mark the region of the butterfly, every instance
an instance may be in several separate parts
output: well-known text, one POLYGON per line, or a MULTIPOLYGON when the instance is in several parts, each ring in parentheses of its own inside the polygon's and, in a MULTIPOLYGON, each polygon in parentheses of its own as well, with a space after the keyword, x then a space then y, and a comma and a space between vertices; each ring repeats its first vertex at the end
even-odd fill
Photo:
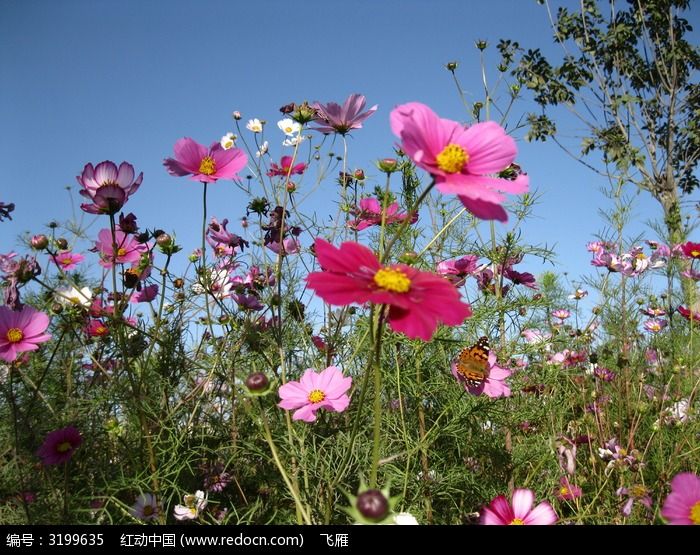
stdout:
POLYGON ((488 362, 489 354, 489 342, 487 337, 483 336, 473 346, 465 348, 458 354, 454 362, 457 371, 469 387, 475 388, 481 386, 489 376, 489 366, 488 362))

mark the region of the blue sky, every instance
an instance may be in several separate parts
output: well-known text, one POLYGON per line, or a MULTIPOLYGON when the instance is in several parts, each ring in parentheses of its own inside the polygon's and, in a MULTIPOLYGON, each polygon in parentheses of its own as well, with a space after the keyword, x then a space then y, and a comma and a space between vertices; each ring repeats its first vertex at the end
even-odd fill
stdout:
MULTIPOLYGON (((479 59, 473 41, 486 38, 493 47, 500 37, 516 40, 526 47, 554 50, 545 9, 528 0, 358 1, 255 2, 158 0, 142 1, 67 0, 61 2, 0 0, 0 162, 2 169, 0 200, 17 203, 13 222, 2 223, 0 253, 16 246, 15 237, 25 231, 40 232, 50 219, 65 220, 71 217, 66 186, 78 197, 75 177, 87 162, 127 160, 144 173, 144 184, 128 205, 144 227, 175 230, 187 252, 199 244, 201 190, 196 182, 169 176, 161 165, 177 139, 186 135, 207 144, 232 129, 231 111, 240 110, 245 118, 258 117, 269 121, 273 160, 285 153, 280 144, 283 137, 275 135, 279 107, 291 101, 341 101, 355 91, 363 94, 380 109, 351 140, 350 166, 370 168, 372 160, 390 155, 395 141, 387 120, 394 105, 414 100, 426 103, 445 118, 468 119, 444 63, 459 60, 458 74, 470 100, 481 100, 479 59)), ((542 202, 523 232, 530 244, 556 243, 559 264, 555 269, 577 276, 591 271, 585 245, 604 225, 597 211, 610 205, 599 191, 600 181, 551 144, 527 144, 520 140, 519 164, 529 173, 533 188, 542 193, 542 202)), ((243 194, 231 184, 222 182, 211 187, 210 214, 237 222, 244 212, 243 194)), ((633 210, 639 223, 659 217, 658 205, 645 194, 638 196, 633 210)), ((552 267, 529 261, 520 268, 537 274, 552 267)), ((526 113, 531 107, 525 101, 516 106, 515 113, 526 113)), ((630 234, 646 230, 641 223, 630 228, 630 234)), ((101 224, 90 227, 95 234, 101 224)))

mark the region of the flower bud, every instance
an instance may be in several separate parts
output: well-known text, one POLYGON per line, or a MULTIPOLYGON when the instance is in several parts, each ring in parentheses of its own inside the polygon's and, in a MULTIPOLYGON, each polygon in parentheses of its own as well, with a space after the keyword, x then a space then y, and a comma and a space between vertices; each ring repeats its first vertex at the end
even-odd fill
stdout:
POLYGON ((454 61, 450 61, 452 62, 448 62, 445 67, 448 71, 453 72, 457 69, 458 65, 458 62, 454 61))
POLYGON ((249 391, 254 392, 261 392, 267 389, 269 385, 269 380, 266 375, 262 372, 256 372, 249 375, 245 380, 245 384, 249 391))
POLYGON ((375 162, 379 170, 385 173, 390 174, 398 170, 398 161, 393 158, 385 158, 375 162))
POLYGON ((353 175, 355 179, 359 180, 363 180, 365 179, 365 175, 363 170, 361 169, 356 169, 353 175))
POLYGON ((376 521, 380 521, 387 517, 389 509, 389 503, 387 499, 381 491, 375 489, 371 489, 363 492, 357 497, 356 508, 363 517, 369 520, 376 521))
POLYGON ((36 250, 43 250, 48 246, 49 242, 47 236, 43 234, 35 235, 31 238, 31 247, 36 250))
POLYGON ((55 242, 57 247, 61 250, 67 250, 69 246, 67 240, 63 238, 57 238, 55 242))
POLYGON ((242 117, 240 112, 238 111, 234 111, 232 114, 233 119, 239 121, 237 120, 241 120, 242 117))

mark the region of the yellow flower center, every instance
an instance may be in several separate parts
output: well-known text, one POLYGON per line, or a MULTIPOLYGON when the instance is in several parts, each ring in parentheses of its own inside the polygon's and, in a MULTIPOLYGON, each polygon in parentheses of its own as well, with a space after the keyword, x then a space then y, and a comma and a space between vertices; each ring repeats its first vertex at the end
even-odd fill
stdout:
POLYGON ((565 496, 569 494, 569 488, 565 486, 562 486, 560 489, 560 494, 561 496, 565 496))
POLYGON ((126 255, 126 249, 122 248, 119 248, 117 251, 117 255, 118 257, 122 257, 126 255))
POLYGON ((691 252, 691 256, 694 258, 696 258, 700 257, 700 250, 692 250, 691 252))
POLYGON ((11 328, 7 331, 6 336, 7 340, 11 343, 18 343, 23 339, 24 335, 21 329, 17 328, 11 328))
POLYGON ((639 253, 636 255, 636 259, 639 260, 645 260, 647 258, 645 254, 644 256, 644 253, 639 253))
POLYGON ((57 445, 56 450, 56 451, 60 453, 64 453, 70 450, 72 446, 70 442, 66 441, 63 442, 57 445))
POLYGON ((380 288, 388 291, 400 293, 405 293, 409 291, 411 286, 411 281, 405 273, 398 269, 390 268, 382 268, 376 272, 373 278, 376 285, 380 288))
POLYGON ((66 257, 61 260, 61 264, 64 266, 68 266, 72 264, 73 263, 73 259, 69 256, 70 257, 66 257))
POLYGON ((515 518, 508 524, 513 525, 523 525, 525 524, 523 520, 518 518, 515 518))
POLYGON ((436 157, 437 164, 439 168, 449 174, 460 173, 469 160, 469 155, 464 148, 455 144, 448 144, 436 157))
POLYGON ((154 509, 151 505, 147 505, 143 507, 143 513, 146 517, 150 516, 154 513, 154 509))
POLYGON ((322 402, 325 398, 326 396, 324 392, 320 390, 316 389, 314 390, 313 390, 309 393, 308 398, 309 402, 313 403, 317 403, 322 402))
POLYGON ((700 525, 700 501, 697 501, 691 508, 689 516, 691 521, 696 525, 700 525))
POLYGON ((199 171, 200 174, 209 175, 213 175, 216 171, 216 163, 214 159, 210 156, 205 156, 202 160, 200 164, 199 171))
POLYGON ((99 326, 95 328, 94 332, 98 335, 103 335, 107 333, 107 328, 103 326, 99 326))
POLYGON ((98 189, 107 186, 118 186, 118 184, 116 181, 110 180, 106 180, 104 181, 98 185, 98 189))

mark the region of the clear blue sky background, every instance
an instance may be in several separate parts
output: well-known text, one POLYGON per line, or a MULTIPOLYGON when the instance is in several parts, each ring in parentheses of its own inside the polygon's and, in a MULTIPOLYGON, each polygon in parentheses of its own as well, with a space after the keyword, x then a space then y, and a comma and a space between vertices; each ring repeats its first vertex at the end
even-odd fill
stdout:
MULTIPOLYGON (((186 179, 169 177, 161 164, 178 138, 188 135, 205 144, 233 129, 231 111, 268 120, 273 159, 284 153, 276 126, 280 106, 292 101, 342 101, 352 92, 362 92, 379 110, 351 140, 350 165, 369 168, 373 159, 390 155, 395 141, 387 119, 395 104, 417 100, 430 105, 445 118, 468 119, 444 63, 459 60, 458 73, 470 100, 481 100, 479 60, 473 41, 486 38, 493 48, 500 37, 517 40, 524 46, 554 51, 546 11, 531 0, 355 1, 262 1, 68 0, 64 1, 0 0, 0 200, 17 203, 13 222, 0 223, 0 253, 16 247, 16 236, 25 231, 40 232, 51 219, 65 220, 71 217, 66 184, 78 199, 75 178, 86 162, 127 160, 144 173, 144 184, 128 205, 144 227, 176 230, 187 252, 199 244, 201 185, 186 179)), ((600 180, 551 145, 520 143, 519 161, 543 197, 524 234, 533 244, 556 243, 560 270, 574 277, 591 271, 585 245, 604 225, 597 211, 610 205, 599 192, 600 180)), ((244 212, 244 195, 230 183, 220 182, 211 188, 211 214, 237 221, 244 212)), ((642 223, 659 215, 657 204, 641 194, 633 210, 639 223, 629 233, 646 230, 642 223)), ((537 274, 548 268, 532 260, 520 268, 537 274)), ((532 108, 525 101, 515 108, 516 115, 532 108)))

